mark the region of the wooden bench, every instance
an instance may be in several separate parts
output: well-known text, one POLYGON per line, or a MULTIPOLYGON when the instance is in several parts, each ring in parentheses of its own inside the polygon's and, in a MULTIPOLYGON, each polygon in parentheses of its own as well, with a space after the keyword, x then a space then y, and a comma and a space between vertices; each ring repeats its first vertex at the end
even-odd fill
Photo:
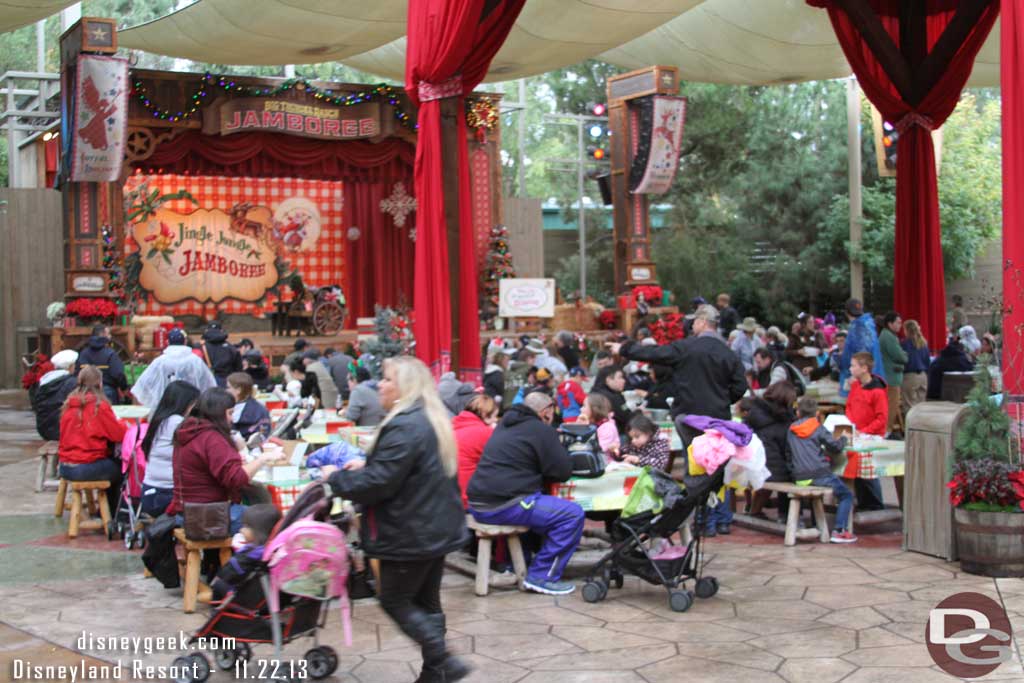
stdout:
POLYGON ((68 534, 69 538, 75 538, 81 529, 102 530, 109 540, 111 536, 111 517, 106 495, 110 485, 110 481, 73 481, 61 478, 59 482, 55 508, 55 517, 62 517, 65 510, 70 510, 71 514, 69 519, 68 534), (67 503, 67 494, 70 489, 72 502, 67 503), (98 511, 100 519, 95 518, 98 511))
POLYGON ((183 608, 185 613, 191 613, 195 611, 199 590, 202 552, 209 549, 215 549, 219 551, 219 561, 222 566, 228 562, 232 555, 231 538, 197 541, 185 538, 184 529, 178 528, 174 530, 174 537, 184 550, 186 554, 185 567, 185 578, 183 590, 183 608))
POLYGON ((58 479, 58 471, 59 459, 58 454, 59 446, 59 442, 55 441, 47 441, 38 449, 37 453, 40 457, 40 463, 38 475, 36 480, 35 491, 40 492, 47 488, 57 488, 59 484, 56 480, 58 479), (51 475, 48 480, 47 474, 51 475))
POLYGON ((479 522, 471 515, 466 515, 467 526, 474 531, 478 541, 477 562, 475 580, 475 593, 479 596, 486 596, 489 592, 492 539, 503 537, 507 538, 507 542, 518 584, 520 589, 526 576, 526 565, 519 536, 529 531, 529 527, 517 526, 491 525, 479 522))
POLYGON ((824 506, 824 497, 832 492, 831 488, 815 486, 800 486, 790 483, 768 482, 764 484, 763 489, 787 494, 789 498, 789 506, 784 539, 784 545, 791 546, 796 544, 801 505, 802 499, 810 499, 818 535, 820 542, 829 544, 830 538, 824 506))

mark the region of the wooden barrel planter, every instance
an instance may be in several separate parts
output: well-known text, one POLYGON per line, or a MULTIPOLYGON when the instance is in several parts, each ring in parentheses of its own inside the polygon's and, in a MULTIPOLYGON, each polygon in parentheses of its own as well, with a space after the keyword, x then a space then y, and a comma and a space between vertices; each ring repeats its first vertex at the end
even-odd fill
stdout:
POLYGON ((961 567, 964 572, 991 577, 1024 577, 1024 514, 1004 512, 986 512, 955 508, 955 516, 958 551, 961 567))

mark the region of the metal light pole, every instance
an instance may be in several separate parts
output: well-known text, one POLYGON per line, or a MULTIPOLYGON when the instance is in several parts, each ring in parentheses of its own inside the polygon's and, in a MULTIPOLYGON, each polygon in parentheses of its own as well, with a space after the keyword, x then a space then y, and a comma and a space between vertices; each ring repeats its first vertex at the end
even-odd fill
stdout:
MULTIPOLYGON (((575 125, 577 130, 577 156, 575 160, 565 159, 547 159, 546 161, 575 165, 577 177, 578 226, 580 282, 580 293, 581 299, 585 299, 587 295, 586 250, 586 216, 584 204, 584 184, 586 176, 586 147, 584 133, 585 126, 589 123, 597 122, 607 125, 608 120, 606 116, 579 115, 573 114, 548 114, 543 117, 546 122, 562 125, 575 125)), ((592 162, 599 166, 599 162, 592 162)))

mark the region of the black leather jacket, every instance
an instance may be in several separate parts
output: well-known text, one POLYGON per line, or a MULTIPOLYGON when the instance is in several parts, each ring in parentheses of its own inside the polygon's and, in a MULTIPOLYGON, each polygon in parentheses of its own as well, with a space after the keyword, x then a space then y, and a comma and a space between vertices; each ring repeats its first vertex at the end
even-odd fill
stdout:
POLYGON ((463 547, 468 540, 463 506, 456 478, 447 476, 438 455, 437 439, 421 405, 414 405, 394 417, 380 432, 364 468, 352 471, 337 471, 329 478, 334 494, 364 506, 361 522, 361 540, 367 555, 379 559, 404 561, 436 558, 463 547))

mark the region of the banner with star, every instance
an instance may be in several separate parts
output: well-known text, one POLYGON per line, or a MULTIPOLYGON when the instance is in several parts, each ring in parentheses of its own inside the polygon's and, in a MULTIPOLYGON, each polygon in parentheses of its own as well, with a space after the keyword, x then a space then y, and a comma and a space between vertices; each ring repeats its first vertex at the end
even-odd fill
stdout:
POLYGON ((128 61, 120 58, 83 54, 78 59, 72 135, 71 180, 77 182, 108 182, 117 180, 121 174, 127 130, 128 96, 128 61))

